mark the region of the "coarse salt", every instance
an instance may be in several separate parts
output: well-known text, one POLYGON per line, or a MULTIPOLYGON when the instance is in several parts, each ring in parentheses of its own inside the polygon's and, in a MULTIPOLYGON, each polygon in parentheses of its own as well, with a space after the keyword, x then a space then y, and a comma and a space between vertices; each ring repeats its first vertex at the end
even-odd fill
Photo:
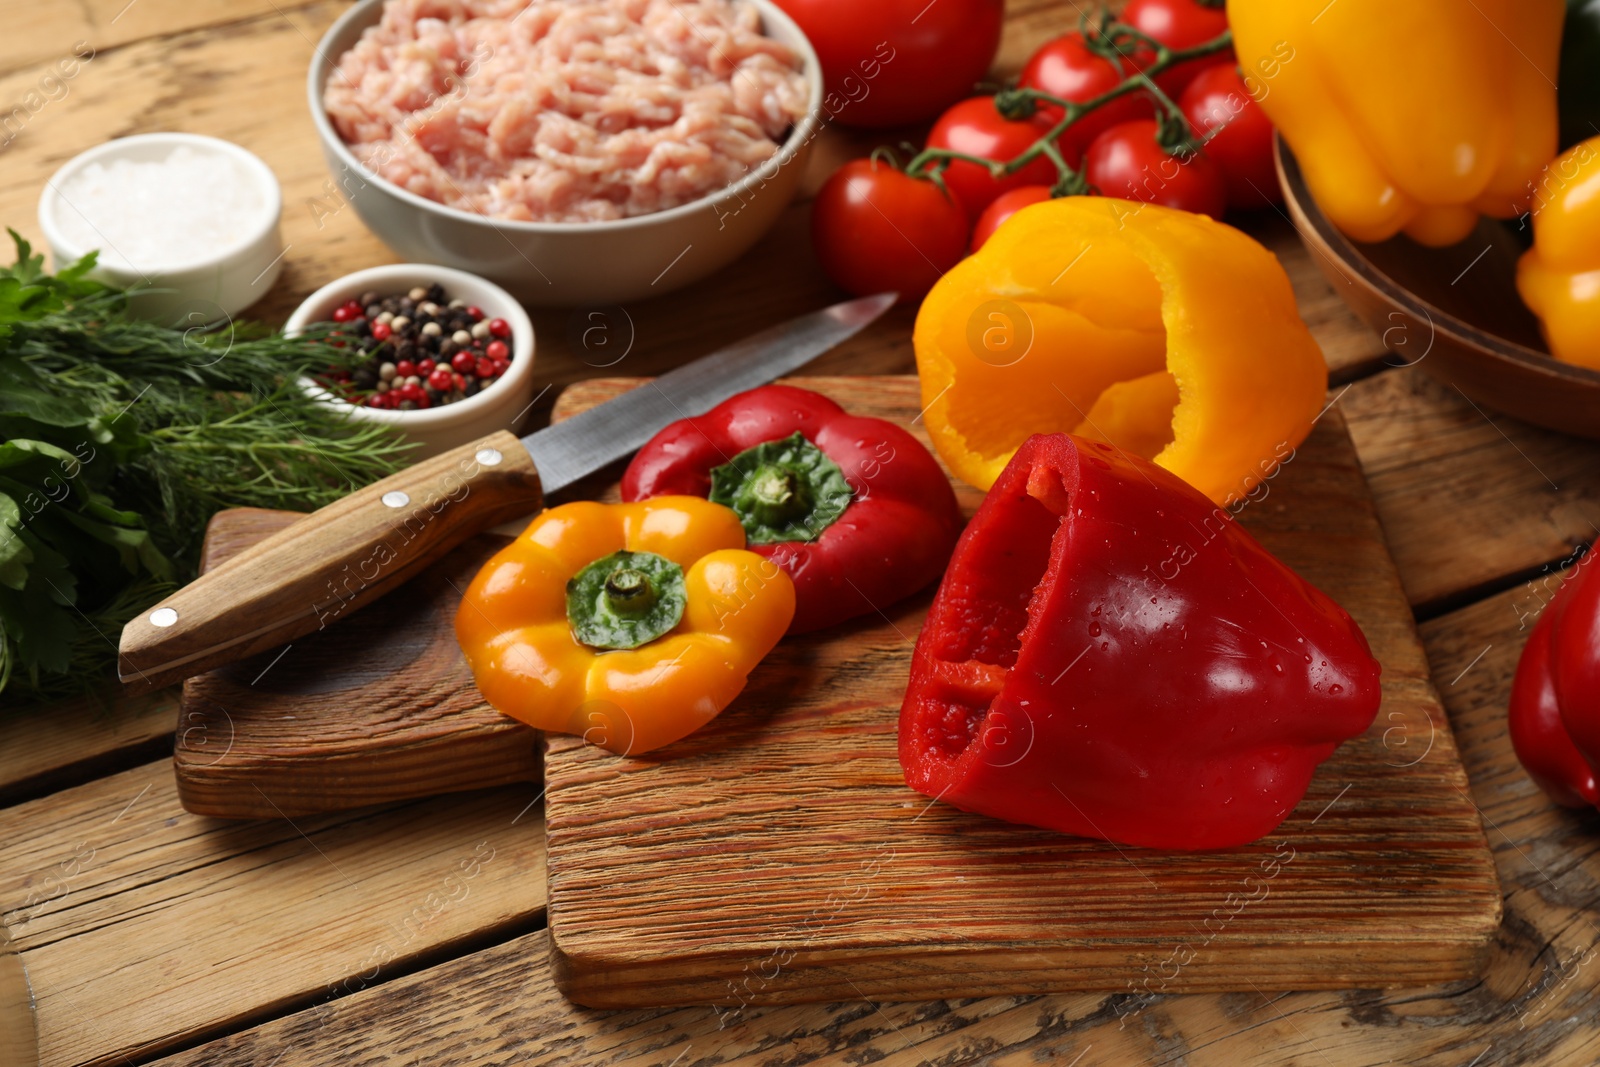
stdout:
POLYGON ((57 223, 64 237, 79 249, 98 249, 100 264, 149 273, 197 264, 246 245, 269 221, 270 204, 257 180, 234 160, 218 153, 178 145, 163 159, 141 161, 124 158, 88 164, 68 178, 58 190, 57 223))

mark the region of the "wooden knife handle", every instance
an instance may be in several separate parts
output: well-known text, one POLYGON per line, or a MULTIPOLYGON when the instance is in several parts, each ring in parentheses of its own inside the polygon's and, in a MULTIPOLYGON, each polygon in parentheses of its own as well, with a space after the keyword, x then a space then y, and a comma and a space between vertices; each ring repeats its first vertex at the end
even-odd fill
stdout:
POLYGON ((542 501, 540 481, 531 456, 515 436, 502 430, 479 441, 433 457, 318 510, 208 572, 127 624, 120 641, 119 674, 123 682, 140 689, 161 687, 279 645, 330 625, 394 588, 475 533, 538 509, 542 501))

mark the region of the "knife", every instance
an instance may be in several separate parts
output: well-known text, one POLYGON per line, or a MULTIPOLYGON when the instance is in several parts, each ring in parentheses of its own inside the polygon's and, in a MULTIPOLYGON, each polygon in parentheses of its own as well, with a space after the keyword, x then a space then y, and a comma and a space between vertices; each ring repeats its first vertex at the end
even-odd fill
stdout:
POLYGON ((721 401, 797 369, 871 324, 896 301, 895 293, 886 293, 838 304, 765 330, 670 372, 597 407, 520 439, 505 430, 426 460, 326 506, 206 573, 124 626, 119 649, 119 678, 140 690, 159 688, 324 628, 398 586, 474 533, 538 510, 545 496, 635 451, 671 421, 702 414, 721 401))

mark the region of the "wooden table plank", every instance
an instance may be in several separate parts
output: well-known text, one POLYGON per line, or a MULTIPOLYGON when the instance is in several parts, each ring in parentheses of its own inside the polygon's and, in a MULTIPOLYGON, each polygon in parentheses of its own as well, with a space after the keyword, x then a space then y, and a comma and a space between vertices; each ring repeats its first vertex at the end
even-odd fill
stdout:
MULTIPOLYGON (((49 66, 60 58, 72 56, 98 56, 134 42, 269 16, 276 17, 305 4, 307 0, 230 0, 225 4, 194 3, 190 0, 78 0, 74 2, 33 3, 11 2, 0 4, 8 30, 0 39, 0 75, 26 67, 49 66)), ((74 90, 69 75, 65 92, 49 83, 37 87, 42 99, 63 99, 74 90)), ((19 99, 12 106, 22 106, 33 114, 33 104, 19 99)))
POLYGON ((353 990, 478 940, 526 929, 542 920, 545 892, 542 820, 533 787, 503 789, 295 821, 225 822, 188 815, 179 805, 169 762, 163 760, 0 812, 0 915, 10 927, 37 996, 42 1062, 47 1067, 120 1062, 353 990))
POLYGON ((1411 366, 1356 382, 1339 401, 1373 491, 1375 501, 1410 601, 1426 615, 1502 588, 1553 562, 1571 557, 1576 546, 1591 543, 1600 532, 1600 444, 1533 427, 1480 407, 1411 366))
MULTIPOLYGON (((681 1064, 899 1064, 983 1062, 1004 1065, 1149 1063, 1206 1067, 1276 1067, 1285 1063, 1336 1066, 1390 1063, 1439 1067, 1594 1063, 1600 1038, 1600 967, 1593 966, 1600 935, 1600 850, 1594 814, 1569 813, 1550 804, 1518 768, 1504 730, 1504 704, 1526 629, 1519 629, 1528 609, 1515 589, 1428 623, 1422 629, 1472 780, 1472 798, 1486 816, 1508 912, 1484 979, 1411 990, 1170 996, 1143 1003, 1126 995, 1019 997, 874 1005, 863 1001, 748 1010, 735 1018, 708 1008, 610 1012, 576 1008, 556 994, 548 972, 548 936, 541 931, 350 996, 319 1012, 300 1012, 159 1061, 160 1067, 243 1067, 276 1061, 276 1067, 376 1067, 418 1053, 433 1067, 526 1062, 551 1065, 681 1064)), ((1395 735, 1395 750, 1426 749, 1428 737, 1395 735)))
POLYGON ((175 690, 130 697, 111 689, 45 707, 6 708, 0 714, 0 805, 12 803, 137 762, 144 762, 170 748, 178 713, 175 690))

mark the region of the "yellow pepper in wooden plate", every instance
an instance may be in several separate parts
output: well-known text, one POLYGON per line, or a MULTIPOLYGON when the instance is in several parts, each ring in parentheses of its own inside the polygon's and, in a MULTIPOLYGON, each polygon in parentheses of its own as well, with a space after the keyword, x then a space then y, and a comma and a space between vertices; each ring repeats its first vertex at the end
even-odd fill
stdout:
POLYGON ((1534 243, 1518 262, 1517 285, 1524 302, 1539 318, 1552 355, 1564 361, 1600 371, 1600 136, 1574 146, 1550 164, 1541 178, 1532 212, 1534 243))
POLYGON ((1028 206, 1007 221, 979 251, 945 274, 921 305, 914 336, 926 425, 937 450, 957 476, 986 491, 1022 443, 1033 433, 1069 432, 1153 460, 1224 506, 1246 496, 1302 442, 1325 403, 1327 368, 1319 348, 1300 318, 1289 281, 1275 257, 1248 235, 1203 216, 1155 205, 1075 195, 1028 206))
POLYGON ((745 531, 733 510, 697 497, 665 496, 630 504, 570 503, 542 512, 519 537, 485 564, 467 590, 456 617, 456 633, 482 695, 496 710, 547 732, 576 735, 619 754, 639 754, 667 745, 698 729, 725 709, 745 686, 749 673, 786 632, 796 607, 792 581, 772 562, 745 549, 745 531))
POLYGON ((1483 215, 1510 219, 1526 211, 1535 178, 1557 151, 1556 78, 1564 13, 1563 0, 1228 0, 1227 9, 1238 59, 1253 95, 1293 151, 1319 209, 1341 230, 1358 241, 1382 241, 1402 231, 1423 244, 1442 247, 1465 239, 1483 215))

